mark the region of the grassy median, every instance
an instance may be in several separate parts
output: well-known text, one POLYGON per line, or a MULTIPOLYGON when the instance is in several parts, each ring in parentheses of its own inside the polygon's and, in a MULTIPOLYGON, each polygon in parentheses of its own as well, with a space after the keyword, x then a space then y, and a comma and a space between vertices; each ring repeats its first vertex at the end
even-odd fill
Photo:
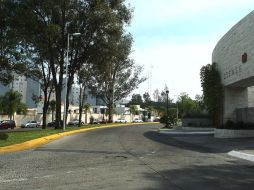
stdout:
MULTIPOLYGON (((81 129, 90 128, 101 126, 103 125, 96 124, 93 125, 85 125, 81 127, 71 127, 67 126, 66 130, 64 131, 60 129, 49 128, 45 129, 29 131, 12 131, 4 133, 2 131, 0 134, 0 147, 2 147, 15 144, 23 143, 23 142, 50 135, 64 132, 69 131, 77 130, 81 129)), ((113 125, 111 124, 106 124, 108 125, 113 125)))

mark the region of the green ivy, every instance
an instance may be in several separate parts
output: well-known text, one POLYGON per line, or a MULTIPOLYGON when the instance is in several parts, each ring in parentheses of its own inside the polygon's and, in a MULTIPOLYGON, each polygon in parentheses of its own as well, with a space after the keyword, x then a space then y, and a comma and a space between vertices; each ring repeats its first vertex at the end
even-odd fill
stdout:
POLYGON ((217 68, 216 63, 212 63, 202 67, 200 72, 201 84, 201 85, 203 89, 204 102, 207 108, 208 112, 212 119, 213 123, 218 129, 222 122, 223 104, 224 90, 223 86, 221 82, 220 74, 217 68))

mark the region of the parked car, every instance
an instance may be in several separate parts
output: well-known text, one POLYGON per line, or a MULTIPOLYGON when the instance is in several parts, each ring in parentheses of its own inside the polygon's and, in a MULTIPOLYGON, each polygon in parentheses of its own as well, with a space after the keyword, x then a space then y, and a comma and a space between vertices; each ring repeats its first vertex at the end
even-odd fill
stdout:
MULTIPOLYGON (((69 120, 68 125, 78 125, 79 123, 79 119, 75 119, 70 121, 69 120)), ((81 121, 81 125, 84 125, 84 123, 85 122, 81 121)))
POLYGON ((128 122, 124 119, 118 119, 114 122, 117 123, 126 123, 128 122))
POLYGON ((133 120, 133 122, 138 123, 143 122, 143 120, 136 118, 133 120))
POLYGON ((99 124, 103 122, 101 119, 93 119, 93 124, 99 124))
MULTIPOLYGON (((56 127, 56 121, 52 121, 54 122, 49 122, 47 125, 47 127, 56 127)), ((62 119, 60 123, 61 125, 62 127, 63 125, 63 121, 62 119)))
POLYGON ((9 129, 7 128, 14 129, 16 126, 15 121, 13 120, 3 120, 1 121, 0 122, 0 129, 9 129))
POLYGON ((35 120, 31 121, 27 121, 21 124, 21 128, 34 128, 35 127, 36 128, 40 126, 40 122, 35 121, 35 120))

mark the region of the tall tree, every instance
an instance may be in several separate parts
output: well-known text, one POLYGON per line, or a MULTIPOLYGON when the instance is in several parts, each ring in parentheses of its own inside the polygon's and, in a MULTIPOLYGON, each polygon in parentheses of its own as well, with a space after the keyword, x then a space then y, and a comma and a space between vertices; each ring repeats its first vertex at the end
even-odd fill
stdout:
POLYGON ((131 99, 129 103, 127 104, 130 105, 143 105, 143 100, 141 95, 139 94, 133 94, 131 99))
POLYGON ((94 63, 90 61, 91 54, 99 57, 104 54, 106 57, 107 53, 104 50, 103 46, 111 43, 108 36, 115 37, 122 35, 124 25, 130 21, 130 9, 125 5, 124 1, 114 0, 97 1, 97 0, 86 1, 80 0, 75 1, 71 0, 56 0, 58 1, 46 0, 42 1, 36 0, 24 0, 14 1, 18 6, 18 11, 16 15, 16 26, 19 30, 19 35, 28 44, 36 49, 44 60, 48 61, 51 69, 54 88, 56 96, 56 119, 58 124, 60 125, 61 115, 61 95, 63 83, 63 79, 66 67, 65 64, 65 60, 68 34, 79 32, 82 34, 78 39, 73 39, 70 41, 69 62, 70 63, 68 68, 69 72, 67 87, 67 97, 73 83, 75 74, 85 62, 94 63))
POLYGON ((93 76, 96 76, 97 84, 97 94, 99 94, 101 98, 108 107, 109 117, 109 121, 112 121, 113 103, 122 99, 126 97, 143 82, 146 78, 141 78, 140 75, 142 68, 141 66, 135 64, 129 57, 129 55, 131 52, 132 37, 129 35, 121 35, 118 40, 115 36, 110 38, 110 46, 105 47, 104 51, 108 52, 103 58, 98 66, 98 67, 94 70, 98 72, 93 76))
POLYGON ((144 107, 152 106, 151 105, 152 101, 150 97, 150 94, 147 92, 143 94, 144 103, 144 107))
POLYGON ((13 79, 13 74, 15 73, 19 74, 25 72, 25 58, 23 55, 22 41, 19 40, 16 35, 15 24, 13 21, 12 16, 17 7, 12 2, 12 0, 2 0, 0 3, 0 66, 1 64, 0 71, 0 82, 5 85, 9 84, 13 79))
POLYGON ((200 71, 201 84, 203 91, 204 98, 204 102, 213 121, 214 125, 218 128, 222 123, 223 106, 224 88, 221 82, 220 74, 217 68, 216 63, 212 63, 202 67, 200 71))

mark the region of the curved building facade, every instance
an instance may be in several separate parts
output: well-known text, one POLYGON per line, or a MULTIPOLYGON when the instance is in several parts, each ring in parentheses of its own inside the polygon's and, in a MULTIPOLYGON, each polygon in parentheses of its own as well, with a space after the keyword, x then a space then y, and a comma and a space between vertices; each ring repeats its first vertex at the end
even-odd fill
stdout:
POLYGON ((217 44, 213 52, 212 57, 212 62, 216 63, 221 76, 222 83, 225 87, 224 110, 224 121, 230 120, 237 121, 254 122, 254 118, 248 118, 248 113, 244 114, 238 111, 249 108, 254 106, 254 88, 251 86, 254 86, 254 11, 252 11, 228 31, 217 44))

